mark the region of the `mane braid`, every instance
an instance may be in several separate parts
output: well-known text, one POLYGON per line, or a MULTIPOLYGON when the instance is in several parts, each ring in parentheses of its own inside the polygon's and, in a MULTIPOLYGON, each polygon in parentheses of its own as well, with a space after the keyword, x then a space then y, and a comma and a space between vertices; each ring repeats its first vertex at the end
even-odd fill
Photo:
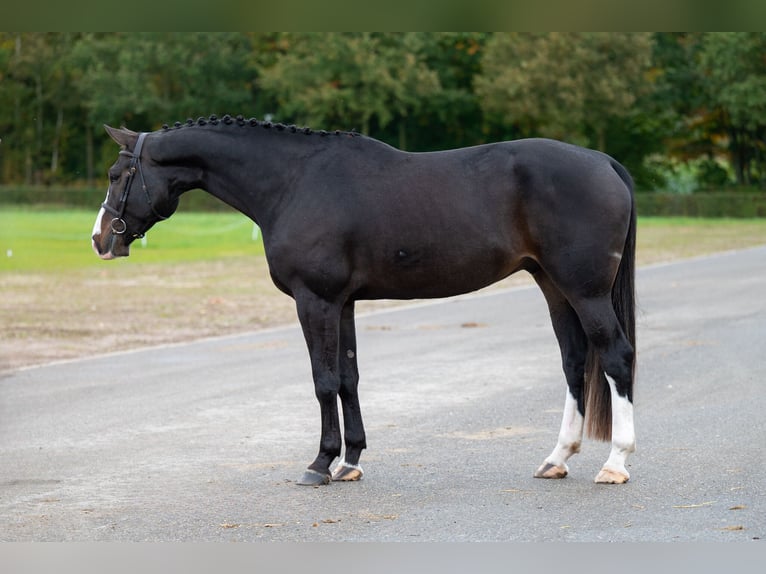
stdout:
POLYGON ((343 135, 353 137, 362 135, 354 129, 346 131, 342 130, 314 130, 309 127, 300 127, 293 124, 273 123, 269 121, 264 121, 258 120, 254 117, 246 119, 243 115, 232 116, 227 114, 220 118, 214 114, 206 118, 201 116, 196 120, 189 118, 183 123, 176 121, 171 128, 167 123, 162 124, 162 130, 167 131, 174 129, 179 129, 188 128, 196 126, 217 125, 221 123, 228 126, 233 125, 240 127, 259 127, 265 129, 274 129, 281 132, 300 133, 304 135, 318 135, 321 137, 332 135, 339 136, 343 135))

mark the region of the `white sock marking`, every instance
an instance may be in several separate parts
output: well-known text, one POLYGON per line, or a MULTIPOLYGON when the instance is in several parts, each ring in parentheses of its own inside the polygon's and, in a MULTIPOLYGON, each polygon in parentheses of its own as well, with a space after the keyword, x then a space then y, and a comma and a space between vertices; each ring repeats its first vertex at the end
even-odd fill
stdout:
POLYGON ((563 416, 557 445, 552 452, 546 459, 546 463, 566 468, 566 461, 574 454, 579 452, 583 434, 583 428, 584 420, 577 407, 577 402, 568 389, 567 390, 563 416))
POLYGON ((635 436, 633 414, 633 405, 627 398, 618 394, 614 379, 607 375, 605 375, 610 387, 612 403, 612 448, 608 460, 603 467, 624 473, 628 475, 625 464, 628 455, 635 451, 635 436))

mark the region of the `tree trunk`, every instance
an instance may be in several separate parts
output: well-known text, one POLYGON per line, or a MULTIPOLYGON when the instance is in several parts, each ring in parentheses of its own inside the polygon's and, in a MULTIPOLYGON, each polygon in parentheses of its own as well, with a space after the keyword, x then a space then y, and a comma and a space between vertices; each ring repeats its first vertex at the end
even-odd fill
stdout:
POLYGON ((31 151, 28 146, 25 151, 25 173, 24 180, 26 185, 32 185, 32 174, 33 168, 32 155, 31 151))
POLYGON ((35 173, 35 184, 42 184, 44 179, 42 172, 43 148, 43 130, 44 124, 43 119, 44 112, 43 103, 43 84, 42 77, 39 73, 35 75, 35 86, 37 110, 36 124, 35 145, 33 163, 33 169, 35 173))
POLYGON ((86 125, 86 148, 85 152, 86 158, 86 179, 89 186, 94 186, 94 167, 93 163, 94 157, 94 149, 92 128, 90 125, 86 125))
POLYGON ((60 140, 63 127, 63 108, 59 107, 57 115, 57 119, 54 134, 54 138, 52 143, 51 162, 51 175, 55 175, 58 169, 60 140))
POLYGON ((736 181, 738 186, 744 185, 744 168, 743 159, 741 151, 740 135, 735 128, 729 128, 730 140, 729 149, 735 173, 736 181))
POLYGON ((606 136, 605 134, 606 130, 602 125, 597 128, 597 150, 606 153, 606 140, 605 142, 606 136))

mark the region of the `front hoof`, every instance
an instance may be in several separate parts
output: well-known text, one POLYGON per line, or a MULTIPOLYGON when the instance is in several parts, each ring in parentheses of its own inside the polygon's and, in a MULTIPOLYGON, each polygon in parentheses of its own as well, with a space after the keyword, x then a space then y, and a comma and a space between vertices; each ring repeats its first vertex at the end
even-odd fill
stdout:
POLYGON ((623 484, 629 481, 629 475, 627 471, 620 471, 606 468, 602 468, 595 479, 595 483, 604 484, 623 484))
POLYGON ((342 461, 334 470, 332 476, 332 481, 357 481, 363 478, 364 472, 361 466, 357 465, 352 465, 342 461))
POLYGON ((298 485, 311 486, 320 486, 329 484, 331 476, 328 474, 321 473, 308 468, 297 482, 298 485))
POLYGON ((565 464, 559 465, 555 465, 546 462, 538 468, 534 475, 535 478, 556 479, 561 479, 566 477, 568 473, 568 468, 565 464))

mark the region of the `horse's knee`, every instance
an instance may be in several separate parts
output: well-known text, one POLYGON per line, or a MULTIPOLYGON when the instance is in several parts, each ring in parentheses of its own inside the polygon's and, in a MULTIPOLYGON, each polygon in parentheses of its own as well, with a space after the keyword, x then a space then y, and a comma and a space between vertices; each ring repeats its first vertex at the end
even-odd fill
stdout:
POLYGON ((340 389, 340 381, 334 377, 317 377, 315 380, 315 395, 320 404, 326 404, 336 402, 340 389))

